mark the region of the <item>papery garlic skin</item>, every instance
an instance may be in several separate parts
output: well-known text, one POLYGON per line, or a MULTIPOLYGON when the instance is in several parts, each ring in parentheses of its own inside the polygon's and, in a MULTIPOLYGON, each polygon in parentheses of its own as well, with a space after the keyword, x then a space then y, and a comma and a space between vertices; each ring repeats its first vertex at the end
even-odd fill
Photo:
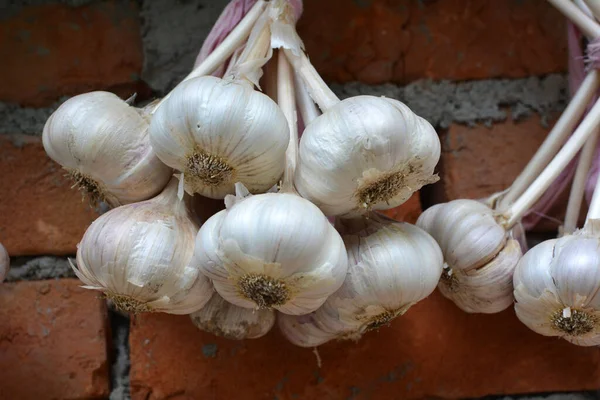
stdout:
POLYGON ((424 211, 417 221, 417 225, 427 231, 438 243, 444 255, 445 266, 438 286, 442 294, 453 301, 462 310, 471 313, 494 313, 502 311, 512 304, 512 275, 522 253, 519 243, 496 221, 493 210, 483 203, 473 200, 462 199, 436 205, 424 211))
POLYGON ((195 258, 205 275, 211 279, 218 293, 228 301, 241 307, 250 308, 272 308, 287 314, 306 314, 318 308, 326 299, 342 285, 347 269, 347 258, 342 239, 327 219, 315 205, 297 195, 284 193, 268 193, 240 199, 212 217, 203 225, 197 237, 195 258))
POLYGON ((285 338, 293 344, 297 346, 310 348, 319 346, 336 338, 339 333, 325 331, 316 318, 316 312, 304 315, 290 315, 279 313, 277 317, 279 328, 285 338))
POLYGON ((179 171, 183 172, 186 192, 190 194, 197 193, 210 198, 221 199, 235 191, 234 184, 241 181, 252 193, 264 192, 277 183, 283 172, 285 161, 285 153, 289 139, 289 129, 285 117, 274 101, 267 96, 255 90, 245 82, 222 79, 205 75, 180 84, 157 110, 150 125, 150 141, 159 158, 166 164, 179 171))
POLYGON ((348 217, 362 214, 369 210, 390 209, 403 203, 425 184, 434 183, 438 178, 432 174, 440 156, 440 144, 436 131, 427 121, 413 113, 407 106, 396 100, 371 96, 357 96, 343 100, 327 110, 307 126, 301 137, 298 164, 295 176, 295 184, 300 194, 320 207, 325 214, 348 217))
POLYGON ((236 306, 224 300, 218 293, 214 293, 209 302, 200 310, 190 315, 193 323, 200 329, 207 332, 233 340, 252 339, 261 337, 268 333, 273 326, 276 318, 275 311, 266 309, 255 310, 236 306))
POLYGON ((7 275, 10 268, 10 258, 8 253, 4 246, 0 243, 0 283, 4 281, 7 275))
POLYGON ((342 235, 348 253, 349 263, 347 275, 343 285, 307 320, 304 316, 288 318, 280 324, 282 331, 294 344, 306 347, 316 345, 335 338, 357 340, 365 333, 388 324, 395 318, 405 313, 411 306, 429 296, 435 289, 442 273, 443 261, 442 253, 436 241, 424 230, 408 223, 397 222, 382 216, 373 215, 366 219, 360 219, 349 221, 337 221, 337 226, 342 235))
POLYGON ((187 210, 185 202, 177 197, 178 181, 174 178, 160 195, 153 199, 116 208, 101 216, 91 224, 78 246, 76 274, 86 288, 104 292, 117 308, 127 312, 164 312, 174 314, 188 314, 202 308, 210 298, 213 292, 209 281, 192 262, 194 242, 198 227, 187 210))
POLYGON ((540 243, 524 255, 515 270, 514 281, 515 310, 518 318, 533 331, 543 335, 560 337, 574 344, 582 346, 593 346, 600 345, 600 238, 592 234, 585 228, 576 233, 540 243))
POLYGON ((150 145, 148 134, 149 116, 143 111, 130 106, 116 95, 108 92, 97 91, 76 96, 63 103, 50 117, 45 124, 42 137, 44 148, 48 156, 65 168, 81 189, 89 193, 92 203, 104 201, 113 207, 148 199, 156 195, 165 187, 172 175, 172 170, 161 162, 156 156, 150 145))

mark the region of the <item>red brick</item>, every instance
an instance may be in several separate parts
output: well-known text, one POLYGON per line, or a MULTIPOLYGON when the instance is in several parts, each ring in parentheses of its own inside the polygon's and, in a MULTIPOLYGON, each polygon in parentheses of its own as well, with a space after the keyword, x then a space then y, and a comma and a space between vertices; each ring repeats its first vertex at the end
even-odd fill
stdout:
POLYGON ((337 342, 318 347, 323 367, 319 369, 312 350, 293 347, 275 330, 263 338, 251 341, 230 341, 199 331, 186 316, 173 316, 161 314, 141 316, 130 328, 132 399, 154 400, 167 398, 190 399, 307 399, 382 399, 465 398, 496 394, 597 389, 600 385, 600 350, 596 348, 581 348, 557 339, 540 336, 529 330, 517 320, 512 310, 493 315, 471 315, 464 313, 437 293, 415 306, 390 326, 365 335, 359 342, 337 342))
POLYGON ((408 0, 373 1, 329 0, 325 1, 305 1, 303 16, 299 22, 299 30, 309 54, 317 69, 327 80, 343 82, 356 80, 368 83, 398 82, 404 83, 423 78, 460 80, 496 77, 523 77, 565 71, 567 63, 565 20, 546 0, 521 1, 473 0, 416 1, 408 0))
POLYGON ((66 5, 54 4, 24 7, 15 15, 0 22, 0 72, 4 82, 0 87, 0 100, 34 106, 39 106, 51 103, 62 95, 70 95, 94 89, 125 89, 126 95, 131 94, 141 72, 143 60, 138 5, 132 1, 127 3, 105 2, 74 8, 66 5))
POLYGON ((4 245, 11 256, 49 254, 62 255, 75 253, 77 244, 88 226, 97 215, 83 199, 81 193, 76 189, 71 189, 72 183, 65 177, 62 168, 46 156, 40 137, 21 135, 0 135, 0 170, 2 174, 0 181, 0 242, 4 245))
MULTIPOLYGON (((521 122, 515 122, 510 120, 487 127, 482 125, 471 127, 456 124, 452 125, 442 137, 441 182, 436 189, 436 203, 461 198, 482 198, 508 188, 529 161, 545 138, 549 130, 541 125, 539 117, 535 116, 521 122)), ((568 187, 547 214, 554 219, 563 220, 569 193, 568 187)), ((543 219, 533 230, 540 232, 555 231, 558 227, 559 223, 549 219, 543 219)), ((582 219, 586 215, 582 211, 582 219)))
POLYGON ((384 214, 398 221, 403 221, 415 224, 422 211, 420 200, 420 192, 416 192, 408 201, 401 205, 397 207, 387 210, 381 212, 384 214))
POLYGON ((105 304, 96 293, 80 288, 80 282, 73 279, 10 283, 0 285, 0 369, 3 375, 0 384, 0 399, 80 399, 107 398, 109 391, 109 386, 106 339, 107 332, 105 304))

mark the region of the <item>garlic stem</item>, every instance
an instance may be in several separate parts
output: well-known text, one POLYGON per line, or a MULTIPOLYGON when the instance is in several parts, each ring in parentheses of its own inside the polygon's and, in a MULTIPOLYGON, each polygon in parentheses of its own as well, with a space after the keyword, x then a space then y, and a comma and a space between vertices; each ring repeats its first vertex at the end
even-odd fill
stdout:
POLYGON ((308 91, 313 99, 319 106, 323 112, 330 108, 339 102, 340 100, 323 80, 308 59, 305 53, 301 51, 299 56, 294 55, 291 50, 285 49, 285 53, 289 61, 292 65, 296 73, 298 73, 304 82, 308 91))
POLYGON ((586 218, 586 225, 589 220, 594 219, 600 219, 600 174, 598 174, 598 179, 595 187, 586 218))
MULTIPOLYGON (((522 217, 533 204, 537 201, 566 166, 581 148, 590 135, 595 131, 598 124, 600 124, 600 100, 596 102, 590 111, 580 124, 571 137, 562 148, 555 157, 526 191, 502 214, 505 219, 503 223, 506 229, 512 228, 522 217)), ((599 74, 595 70, 589 73, 599 74)))
POLYGON ((294 79, 296 91, 296 99, 298 104, 298 108, 302 117, 305 127, 316 118, 320 115, 320 113, 316 105, 312 99, 306 87, 300 77, 298 73, 294 73, 294 79))
POLYGON ((238 47, 239 48, 248 37, 255 23, 262 14, 267 4, 264 0, 259 0, 240 21, 230 33, 200 65, 190 72, 182 82, 186 81, 193 78, 210 74, 228 59, 238 47))
POLYGON ((600 86, 600 75, 595 71, 591 71, 586 77, 562 114, 546 138, 533 157, 505 194, 501 199, 499 205, 499 210, 505 210, 517 197, 521 195, 540 173, 558 151, 575 127, 582 116, 587 106, 600 86))
POLYGON ((600 26, 594 20, 590 18, 574 4, 569 0, 547 0, 552 4, 565 16, 570 20, 587 36, 592 39, 600 37, 600 26))
POLYGON ((236 63, 232 69, 232 74, 235 79, 244 79, 253 84, 258 84, 258 80, 261 76, 252 77, 253 72, 261 68, 268 60, 267 53, 270 49, 270 41, 271 35, 268 23, 259 21, 253 29, 258 30, 251 33, 245 48, 236 63), (261 59, 265 61, 261 63, 252 63, 261 59), (252 78, 257 78, 255 83, 252 78), (249 64, 246 66, 243 64, 249 64))
MULTIPOLYGON (((262 14, 267 4, 264 0, 259 0, 240 21, 236 26, 229 34, 214 50, 206 59, 189 73, 179 84, 194 78, 210 74, 213 72, 231 56, 243 43, 248 37, 255 23, 262 14)), ((154 113, 172 93, 171 91, 157 103, 151 113, 154 113)))
POLYGON ((592 16, 596 18, 596 19, 600 19, 600 2, 597 0, 579 0, 578 3, 580 2, 584 3, 580 5, 580 9, 583 6, 587 6, 587 10, 582 8, 585 12, 591 12, 592 16))
POLYGON ((569 234, 574 232, 577 227, 577 223, 585 190, 586 179, 593 160, 598 139, 598 129, 596 129, 594 133, 586 142, 581 152, 576 171, 572 184, 566 211, 565 221, 563 227, 563 234, 569 234))
POLYGON ((286 166, 284 172, 281 188, 281 192, 293 192, 293 178, 297 162, 298 152, 298 137, 294 86, 292 69, 284 53, 278 50, 278 61, 277 70, 278 74, 277 91, 278 104, 283 112, 288 122, 290 133, 290 139, 288 147, 286 151, 286 166))

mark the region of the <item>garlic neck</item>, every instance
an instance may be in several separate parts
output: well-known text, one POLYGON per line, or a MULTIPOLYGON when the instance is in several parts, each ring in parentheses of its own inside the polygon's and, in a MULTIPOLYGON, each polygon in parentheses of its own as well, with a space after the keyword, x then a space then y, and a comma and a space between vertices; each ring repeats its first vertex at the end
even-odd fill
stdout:
POLYGON ((290 135, 290 140, 286 152, 286 165, 281 186, 280 192, 295 193, 293 182, 294 175, 296 168, 298 156, 298 134, 294 83, 292 71, 291 67, 286 57, 282 51, 277 51, 278 60, 277 71, 277 94, 278 104, 285 116, 288 123, 290 135))
POLYGON ((150 200, 167 208, 172 208, 176 215, 188 215, 188 209, 187 205, 189 205, 191 201, 191 196, 187 195, 182 189, 180 179, 186 179, 180 175, 179 179, 173 176, 163 191, 158 196, 150 200))
MULTIPOLYGON (((255 4, 223 41, 211 53, 202 63, 195 68, 184 78, 180 84, 194 78, 211 74, 229 58, 243 43, 249 35, 256 22, 262 14, 268 3, 263 0, 258 0, 255 4)), ((154 113, 172 93, 172 91, 156 104, 150 112, 154 113)))
POLYGON ((229 78, 237 82, 249 84, 253 86, 259 87, 259 81, 262 74, 262 68, 272 56, 272 52, 270 44, 271 33, 269 27, 267 10, 265 11, 258 20, 253 28, 247 43, 243 51, 232 68, 229 78))

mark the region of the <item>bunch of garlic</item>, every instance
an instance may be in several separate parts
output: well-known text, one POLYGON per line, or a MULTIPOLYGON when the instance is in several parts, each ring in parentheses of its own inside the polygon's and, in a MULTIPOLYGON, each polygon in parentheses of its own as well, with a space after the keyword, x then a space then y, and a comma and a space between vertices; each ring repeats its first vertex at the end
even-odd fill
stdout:
POLYGON ((403 314, 414 304, 430 295, 434 291, 442 272, 443 259, 441 250, 435 240, 423 230, 411 224, 394 221, 382 216, 373 215, 368 218, 363 217, 351 220, 337 220, 336 224, 343 237, 349 261, 348 271, 343 286, 326 300, 323 306, 308 316, 290 316, 280 315, 279 326, 286 337, 294 344, 306 347, 313 347, 335 338, 357 340, 366 332, 388 324, 396 317, 403 314))
POLYGON ((159 311, 175 314, 187 314, 202 308, 213 294, 210 284, 193 262, 194 242, 198 227, 192 215, 186 208, 186 202, 178 198, 178 182, 174 177, 161 194, 153 199, 138 203, 121 206, 111 210, 94 221, 85 233, 77 252, 77 268, 73 267, 78 278, 85 284, 85 288, 102 291, 120 310, 133 313, 159 311))
POLYGON ((256 24, 244 51, 232 68, 232 73, 223 79, 210 76, 197 77, 180 84, 157 110, 150 124, 150 141, 159 158, 166 164, 183 173, 186 193, 221 199, 234 192, 235 182, 241 182, 253 193, 265 192, 279 181, 284 170, 285 153, 289 140, 287 122, 281 110, 271 98, 253 88, 260 74, 260 69, 270 56, 270 30, 266 13, 256 24))
POLYGON ((0 283, 4 281, 7 275, 10 268, 10 258, 8 253, 5 248, 1 243, 0 246, 0 283))
POLYGON ((294 171, 297 145, 297 127, 295 117, 295 94, 291 69, 282 53, 279 53, 278 64, 277 99, 289 124, 290 142, 286 152, 287 164, 280 192, 250 195, 241 183, 236 184, 237 195, 226 198, 227 209, 216 214, 203 225, 197 237, 195 258, 205 274, 212 280, 216 290, 224 299, 240 307, 252 308, 275 309, 287 314, 306 314, 317 309, 334 292, 342 285, 346 273, 348 260, 341 237, 320 210, 312 203, 294 193, 291 179, 294 171))
POLYGON ((438 243, 444 256, 444 271, 438 286, 442 294, 453 301, 463 310, 467 312, 495 313, 504 310, 512 304, 512 275, 518 261, 522 255, 520 245, 504 227, 497 221, 493 210, 483 203, 473 200, 461 199, 433 206, 425 211, 418 219, 417 225, 429 233, 438 243))
POLYGON ((173 172, 157 158, 150 144, 148 136, 149 116, 148 110, 134 108, 114 94, 100 91, 78 95, 66 101, 50 116, 45 125, 42 136, 44 148, 49 157, 64 167, 80 189, 89 194, 92 204, 103 201, 114 207, 151 198, 164 189, 173 172))
POLYGON ((274 310, 264 309, 255 310, 236 306, 226 301, 216 292, 201 310, 195 312, 190 315, 193 323, 201 330, 229 339, 239 340, 244 339, 254 339, 264 336, 273 326, 275 322, 275 314, 274 310))
POLYGON ((519 319, 533 331, 546 336, 557 336, 577 345, 586 346, 600 345, 600 220, 588 220, 587 226, 573 234, 557 239, 548 240, 539 244, 526 253, 517 266, 514 277, 515 310, 519 319))

